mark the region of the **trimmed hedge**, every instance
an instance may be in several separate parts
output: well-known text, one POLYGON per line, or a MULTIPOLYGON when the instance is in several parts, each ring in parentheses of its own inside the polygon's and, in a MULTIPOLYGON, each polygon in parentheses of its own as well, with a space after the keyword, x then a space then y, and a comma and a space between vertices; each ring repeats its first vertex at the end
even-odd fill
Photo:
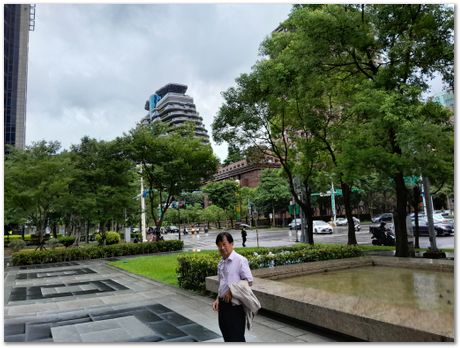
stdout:
MULTIPOLYGON (((105 235, 106 241, 106 245, 112 245, 120 243, 120 235, 118 232, 112 231, 108 231, 105 235)), ((102 245, 103 241, 101 233, 97 233, 95 238, 99 245, 102 245)))
POLYGON ((74 236, 59 236, 58 239, 59 243, 60 243, 66 247, 66 248, 74 244, 76 237, 74 236))
POLYGON ((12 262, 13 266, 24 265, 41 264, 73 261, 112 257, 153 253, 175 251, 183 250, 183 241, 175 240, 166 241, 137 243, 128 243, 105 246, 88 246, 63 249, 49 250, 38 250, 31 252, 20 251, 12 254, 12 262))
MULTIPOLYGON (((292 264, 325 260, 346 258, 362 256, 363 252, 356 246, 340 245, 308 245, 302 244, 291 247, 263 248, 252 248, 238 249, 237 252, 247 258, 251 269, 265 268, 273 266, 292 264)), ((206 292, 205 281, 205 277, 217 275, 217 266, 221 258, 218 252, 211 254, 207 253, 184 255, 178 256, 178 266, 176 270, 179 286, 185 289, 195 290, 201 292, 206 292)))

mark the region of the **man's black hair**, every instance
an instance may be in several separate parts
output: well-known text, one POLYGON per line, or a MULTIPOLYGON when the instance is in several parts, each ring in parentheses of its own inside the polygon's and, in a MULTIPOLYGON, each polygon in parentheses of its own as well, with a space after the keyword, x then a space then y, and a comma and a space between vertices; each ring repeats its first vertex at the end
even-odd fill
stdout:
POLYGON ((229 243, 233 243, 233 239, 232 235, 228 232, 222 232, 218 234, 216 238, 216 246, 219 242, 223 242, 224 236, 226 239, 229 243))

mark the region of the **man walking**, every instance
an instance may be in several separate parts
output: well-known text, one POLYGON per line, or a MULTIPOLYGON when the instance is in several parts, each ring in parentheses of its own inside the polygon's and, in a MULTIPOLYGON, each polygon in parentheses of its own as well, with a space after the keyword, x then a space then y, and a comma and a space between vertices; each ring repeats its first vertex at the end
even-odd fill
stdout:
POLYGON ((218 273, 219 283, 218 296, 212 304, 213 311, 218 311, 219 326, 225 342, 245 342, 245 327, 246 317, 244 308, 240 301, 234 298, 230 289, 230 285, 237 283, 241 280, 247 280, 250 287, 252 285, 253 277, 249 267, 249 264, 247 259, 234 251, 233 238, 231 234, 227 232, 222 232, 217 235, 216 240, 216 244, 222 259, 218 265, 218 273))

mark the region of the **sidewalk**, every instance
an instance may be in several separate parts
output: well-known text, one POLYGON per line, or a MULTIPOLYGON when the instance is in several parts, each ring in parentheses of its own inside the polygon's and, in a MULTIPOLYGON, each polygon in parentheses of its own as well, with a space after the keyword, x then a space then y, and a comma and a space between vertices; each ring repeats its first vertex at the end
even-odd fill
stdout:
MULTIPOLYGON (((212 298, 203 296, 141 277, 108 265, 108 260, 94 260, 35 266, 5 268, 4 291, 4 341, 9 342, 109 343, 114 342, 223 342, 217 322, 217 314, 211 310, 212 298)), ((280 343, 309 342, 333 342, 346 340, 345 338, 310 327, 280 320, 262 312, 256 316, 252 330, 246 332, 246 341, 251 342, 280 343)))

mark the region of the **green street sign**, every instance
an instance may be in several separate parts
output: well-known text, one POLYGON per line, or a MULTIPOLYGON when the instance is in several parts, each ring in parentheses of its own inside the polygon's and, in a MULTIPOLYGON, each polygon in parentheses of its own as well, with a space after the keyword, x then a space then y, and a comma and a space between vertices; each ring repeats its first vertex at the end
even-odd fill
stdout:
POLYGON ((419 182, 420 181, 420 177, 418 176, 404 176, 404 179, 405 185, 410 186, 416 186, 419 182))
POLYGON ((290 214, 293 215, 294 215, 294 206, 295 208, 295 214, 298 215, 300 214, 300 207, 297 203, 295 204, 290 204, 288 209, 290 214))

